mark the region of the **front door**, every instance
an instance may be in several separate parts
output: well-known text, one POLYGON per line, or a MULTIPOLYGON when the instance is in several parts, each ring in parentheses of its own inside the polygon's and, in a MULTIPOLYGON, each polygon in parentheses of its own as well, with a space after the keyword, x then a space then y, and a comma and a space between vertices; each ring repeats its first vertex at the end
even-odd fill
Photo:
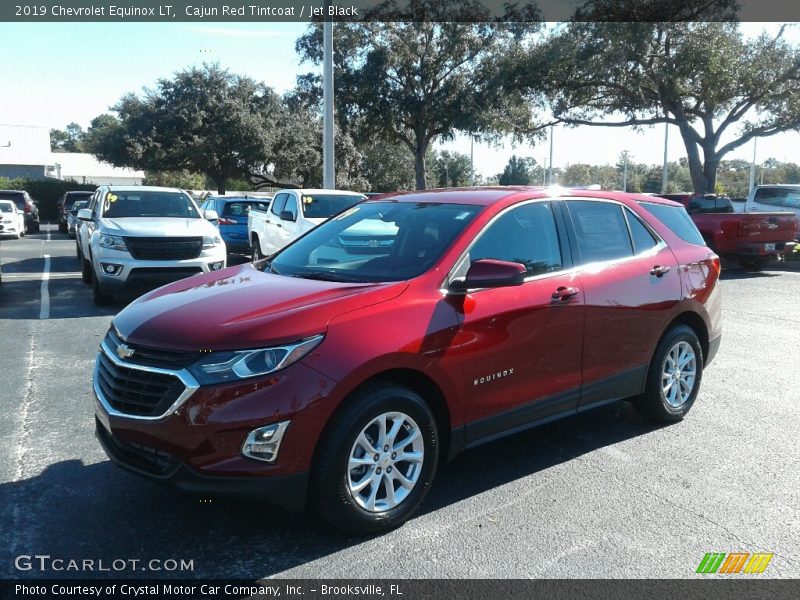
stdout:
POLYGON ((497 259, 523 263, 528 273, 524 285, 474 291, 463 300, 464 322, 457 337, 463 358, 468 446, 506 431, 524 427, 533 421, 575 408, 579 399, 584 314, 582 290, 577 276, 568 270, 569 260, 563 227, 557 226, 556 206, 551 201, 533 201, 509 208, 490 223, 470 249, 466 263, 481 259, 497 259))

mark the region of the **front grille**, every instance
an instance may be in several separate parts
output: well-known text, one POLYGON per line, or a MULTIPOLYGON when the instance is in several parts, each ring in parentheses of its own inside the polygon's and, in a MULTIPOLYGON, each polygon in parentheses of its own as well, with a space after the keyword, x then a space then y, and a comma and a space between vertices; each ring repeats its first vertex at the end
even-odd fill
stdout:
MULTIPOLYGON (((129 357, 125 358, 125 362, 171 370, 177 370, 188 367, 200 358, 201 353, 190 351, 182 351, 151 348, 125 342, 125 345, 134 353, 129 357)), ((115 353, 119 345, 123 343, 112 327, 108 332, 105 339, 105 343, 111 353, 115 353)))
POLYGON ((202 237, 177 237, 173 238, 125 237, 126 246, 132 257, 138 260, 184 260, 197 258, 202 250, 202 237))
POLYGON ((157 417, 165 413, 181 395, 185 390, 185 386, 177 376, 115 365, 102 351, 98 354, 97 373, 97 384, 107 403, 118 412, 133 416, 157 417))

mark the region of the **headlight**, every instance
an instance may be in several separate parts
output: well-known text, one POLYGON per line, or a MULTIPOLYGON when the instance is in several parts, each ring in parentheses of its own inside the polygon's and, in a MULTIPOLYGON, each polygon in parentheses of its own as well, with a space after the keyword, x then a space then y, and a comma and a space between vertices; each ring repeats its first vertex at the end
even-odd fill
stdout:
POLYGON ((122 237, 118 236, 102 234, 99 238, 99 244, 101 247, 114 249, 119 250, 126 251, 127 249, 124 239, 122 237))
POLYGON ((295 343, 283 346, 251 350, 212 352, 202 358, 188 369, 201 385, 229 382, 247 378, 269 374, 285 368, 297 362, 319 345, 323 339, 325 335, 318 335, 295 343))
POLYGON ((221 244, 223 242, 219 236, 204 236, 203 239, 203 249, 213 248, 221 244))

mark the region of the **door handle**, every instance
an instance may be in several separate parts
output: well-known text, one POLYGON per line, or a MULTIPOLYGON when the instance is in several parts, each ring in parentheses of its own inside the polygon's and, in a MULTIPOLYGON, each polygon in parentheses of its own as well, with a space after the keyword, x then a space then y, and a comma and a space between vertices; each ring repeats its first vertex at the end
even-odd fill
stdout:
POLYGON ((275 225, 279 228, 282 228, 282 224, 278 223, 275 225))
POLYGON ((564 303, 568 302, 571 298, 578 294, 580 290, 578 288, 561 286, 562 287, 557 288, 555 292, 553 292, 552 297, 553 302, 559 302, 564 303))
POLYGON ((655 276, 659 278, 665 274, 670 271, 670 267, 666 265, 656 265, 650 270, 650 274, 655 276))

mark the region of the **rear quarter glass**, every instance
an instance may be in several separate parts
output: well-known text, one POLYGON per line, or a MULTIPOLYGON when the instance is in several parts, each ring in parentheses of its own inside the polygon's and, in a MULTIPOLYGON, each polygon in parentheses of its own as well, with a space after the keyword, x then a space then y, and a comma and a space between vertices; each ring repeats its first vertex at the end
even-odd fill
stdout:
POLYGON ((673 206, 648 202, 639 202, 640 206, 646 210, 665 225, 676 235, 688 243, 704 246, 705 242, 699 231, 689 215, 683 207, 673 206))

